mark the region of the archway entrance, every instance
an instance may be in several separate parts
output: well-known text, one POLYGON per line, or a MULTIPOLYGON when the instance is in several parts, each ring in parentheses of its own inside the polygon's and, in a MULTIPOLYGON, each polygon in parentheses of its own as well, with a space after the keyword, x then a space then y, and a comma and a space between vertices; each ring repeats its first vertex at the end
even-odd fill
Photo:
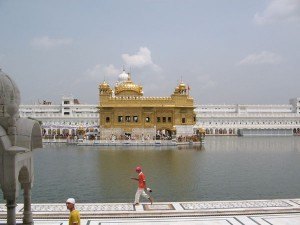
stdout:
POLYGON ((159 129, 161 130, 157 130, 156 135, 156 139, 159 140, 171 140, 172 138, 172 130, 168 129, 159 129))
POLYGON ((125 140, 131 140, 132 134, 129 132, 125 132, 124 135, 125 140))

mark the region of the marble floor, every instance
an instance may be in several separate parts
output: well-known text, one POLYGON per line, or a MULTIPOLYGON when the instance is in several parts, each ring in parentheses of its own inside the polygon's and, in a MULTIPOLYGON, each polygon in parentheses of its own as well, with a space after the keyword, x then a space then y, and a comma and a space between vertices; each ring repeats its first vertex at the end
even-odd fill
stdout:
MULTIPOLYGON (((159 225, 219 225, 300 225, 300 214, 273 214, 271 215, 264 215, 242 216, 220 216, 206 217, 208 216, 200 217, 183 217, 185 218, 177 217, 151 218, 136 218, 132 219, 128 218, 116 219, 81 219, 81 225, 136 225, 140 224, 145 225, 152 225, 150 224, 159 225)), ((35 225, 68 225, 67 219, 35 219, 34 222, 35 225)), ((21 224, 21 220, 17 220, 18 224, 21 224)), ((5 224, 5 221, 1 221, 0 224, 5 224)))
MULTIPOLYGON (((81 214, 81 225, 135 225, 139 224, 148 225, 152 224, 163 225, 178 225, 182 224, 199 225, 271 225, 300 225, 300 199, 276 199, 272 200, 258 200, 236 201, 186 202, 159 202, 152 205, 145 203, 135 206, 129 203, 79 203, 75 205, 81 214)), ((32 204, 32 210, 35 225, 68 225, 68 212, 64 203, 58 203, 56 204, 32 204)), ((0 204, 0 224, 5 224, 6 220, 6 208, 4 204, 0 204)), ((20 225, 23 211, 23 205, 19 204, 16 209, 17 215, 17 221, 20 225)))

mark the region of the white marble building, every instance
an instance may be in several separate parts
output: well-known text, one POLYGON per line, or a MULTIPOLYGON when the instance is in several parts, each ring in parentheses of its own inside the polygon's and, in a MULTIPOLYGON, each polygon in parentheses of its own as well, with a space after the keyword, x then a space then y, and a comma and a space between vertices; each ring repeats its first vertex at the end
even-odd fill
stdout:
POLYGON ((207 135, 236 135, 245 133, 249 134, 253 133, 259 135, 267 134, 271 135, 276 133, 281 134, 285 133, 288 135, 300 133, 300 98, 294 98, 290 100, 290 104, 282 105, 246 105, 242 104, 230 105, 197 105, 195 111, 197 120, 195 128, 204 128, 207 135), (262 132, 255 132, 260 130, 262 132))
POLYGON ((99 121, 99 115, 97 105, 93 104, 80 104, 78 100, 71 97, 63 97, 61 103, 62 104, 52 104, 51 102, 43 101, 42 103, 29 105, 20 105, 20 117, 33 118, 41 122, 42 130, 44 136, 52 136, 54 135, 59 136, 68 134, 73 136, 76 135, 79 129, 90 130, 98 131, 99 121))

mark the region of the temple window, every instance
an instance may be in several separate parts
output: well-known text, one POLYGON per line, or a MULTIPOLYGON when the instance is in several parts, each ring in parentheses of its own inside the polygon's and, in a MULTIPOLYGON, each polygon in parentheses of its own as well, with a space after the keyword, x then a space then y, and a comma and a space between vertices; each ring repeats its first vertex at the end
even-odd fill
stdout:
POLYGON ((130 116, 126 116, 125 119, 126 122, 130 122, 131 121, 131 117, 130 116))
POLYGON ((168 122, 171 123, 172 121, 171 117, 168 117, 168 122))
POLYGON ((123 116, 118 116, 118 122, 123 122, 123 116))
POLYGON ((182 123, 186 123, 186 118, 182 118, 182 123))
POLYGON ((150 122, 150 117, 146 117, 145 120, 145 122, 148 122, 146 123, 150 122))
POLYGON ((161 119, 160 117, 157 117, 157 121, 158 123, 162 120, 161 119))
POLYGON ((110 117, 106 117, 106 123, 109 123, 110 121, 110 117))
POLYGON ((134 122, 138 122, 138 116, 133 116, 133 120, 134 122))
POLYGON ((163 117, 163 120, 162 120, 164 124, 166 121, 166 117, 163 117))

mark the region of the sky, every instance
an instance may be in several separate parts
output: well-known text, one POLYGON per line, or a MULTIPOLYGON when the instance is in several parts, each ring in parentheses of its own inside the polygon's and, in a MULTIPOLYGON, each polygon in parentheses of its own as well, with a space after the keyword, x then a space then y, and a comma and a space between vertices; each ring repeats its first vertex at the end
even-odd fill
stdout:
POLYGON ((87 104, 98 104, 98 85, 105 80, 113 87, 124 67, 127 72, 131 72, 132 79, 135 83, 143 86, 144 96, 170 96, 181 80, 190 87, 190 94, 194 99, 196 104, 288 104, 290 98, 300 97, 300 0, 252 0, 248 1, 232 0, 93 0, 86 1, 72 0, 30 0, 24 1, 0 0, 0 68, 15 81, 21 91, 21 104, 32 104, 44 100, 59 104, 63 96, 72 96, 87 104))

